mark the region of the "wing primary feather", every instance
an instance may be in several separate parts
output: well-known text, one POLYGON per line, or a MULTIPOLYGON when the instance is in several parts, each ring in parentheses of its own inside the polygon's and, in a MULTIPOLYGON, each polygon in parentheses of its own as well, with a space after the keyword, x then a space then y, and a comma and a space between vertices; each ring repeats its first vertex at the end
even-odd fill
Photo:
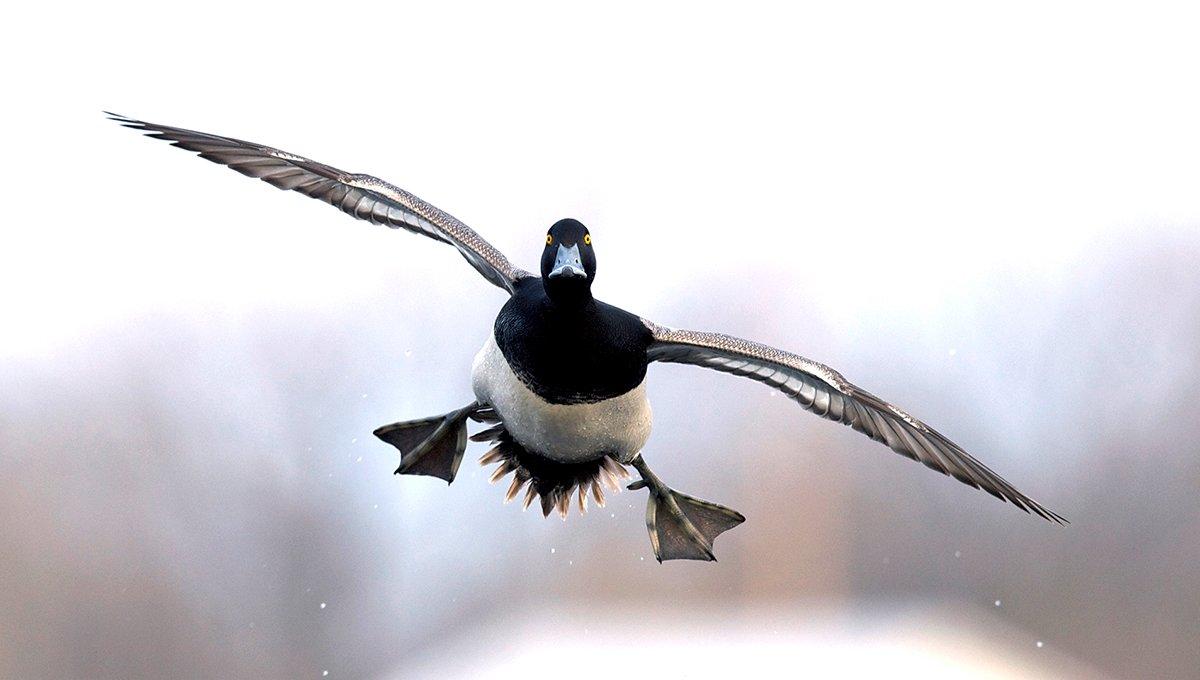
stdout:
POLYGON ((1002 478, 945 437, 908 413, 846 381, 839 373, 824 365, 772 347, 722 334, 671 329, 643 320, 654 338, 646 354, 650 361, 685 363, 711 368, 724 372, 749 377, 779 390, 813 413, 850 427, 900 454, 918 461, 969 486, 980 489, 1027 512, 1059 524, 1069 523, 1062 516, 1047 509, 1018 491, 1002 478))
POLYGON ((121 126, 140 131, 147 136, 196 153, 206 160, 224 165, 244 175, 260 179, 280 189, 295 191, 328 203, 356 218, 413 232, 454 246, 474 268, 490 282, 512 293, 519 281, 532 275, 514 265, 501 253, 466 225, 446 212, 395 186, 369 175, 346 173, 333 167, 293 154, 251 142, 142 121, 106 111, 105 115, 121 126))

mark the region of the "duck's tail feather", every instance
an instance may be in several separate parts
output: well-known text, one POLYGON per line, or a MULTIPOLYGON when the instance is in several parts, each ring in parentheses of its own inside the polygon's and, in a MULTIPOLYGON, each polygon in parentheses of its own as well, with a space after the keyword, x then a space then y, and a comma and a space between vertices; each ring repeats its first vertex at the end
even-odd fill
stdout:
POLYGON ((586 513, 589 493, 596 505, 603 507, 605 500, 603 485, 614 491, 620 490, 616 479, 629 476, 624 466, 606 454, 592 461, 561 463, 529 451, 513 438, 497 417, 480 420, 497 424, 470 437, 472 441, 493 442, 495 446, 479 458, 481 465, 498 464, 491 476, 491 482, 497 482, 512 473, 513 478, 505 494, 505 503, 514 499, 525 489, 523 504, 526 509, 537 499, 544 516, 555 510, 565 521, 574 496, 580 513, 586 513))

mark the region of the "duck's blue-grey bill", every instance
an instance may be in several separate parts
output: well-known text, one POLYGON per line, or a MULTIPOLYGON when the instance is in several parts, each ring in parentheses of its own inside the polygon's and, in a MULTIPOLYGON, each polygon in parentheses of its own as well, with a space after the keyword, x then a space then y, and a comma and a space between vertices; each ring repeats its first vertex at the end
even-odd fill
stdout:
POLYGON ((561 244, 558 247, 555 263, 548 278, 568 277, 566 278, 581 277, 587 278, 586 272, 581 261, 578 243, 568 248, 561 244))

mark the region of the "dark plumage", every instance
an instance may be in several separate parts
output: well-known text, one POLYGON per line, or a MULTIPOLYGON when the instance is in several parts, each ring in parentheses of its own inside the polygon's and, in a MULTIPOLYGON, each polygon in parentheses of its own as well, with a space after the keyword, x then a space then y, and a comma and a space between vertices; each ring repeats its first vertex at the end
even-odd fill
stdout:
POLYGON ((531 279, 529 283, 522 283, 500 311, 493 325, 496 341, 512 369, 537 395, 554 404, 590 403, 621 395, 640 384, 646 375, 646 352, 652 340, 651 332, 638 317, 613 306, 590 298, 573 307, 554 304, 538 281, 531 279), (566 366, 572 367, 569 372, 560 369, 566 366))

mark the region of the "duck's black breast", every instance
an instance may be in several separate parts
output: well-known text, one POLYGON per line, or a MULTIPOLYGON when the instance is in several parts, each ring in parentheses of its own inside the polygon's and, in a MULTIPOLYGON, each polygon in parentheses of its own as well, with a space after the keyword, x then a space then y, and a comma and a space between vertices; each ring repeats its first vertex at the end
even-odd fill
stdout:
POLYGON ((593 403, 624 394, 641 383, 645 376, 647 363, 646 354, 652 335, 638 316, 593 299, 573 310, 556 307, 546 295, 540 279, 531 277, 522 282, 496 318, 494 333, 497 344, 514 373, 536 394, 550 403, 561 404, 593 403))

